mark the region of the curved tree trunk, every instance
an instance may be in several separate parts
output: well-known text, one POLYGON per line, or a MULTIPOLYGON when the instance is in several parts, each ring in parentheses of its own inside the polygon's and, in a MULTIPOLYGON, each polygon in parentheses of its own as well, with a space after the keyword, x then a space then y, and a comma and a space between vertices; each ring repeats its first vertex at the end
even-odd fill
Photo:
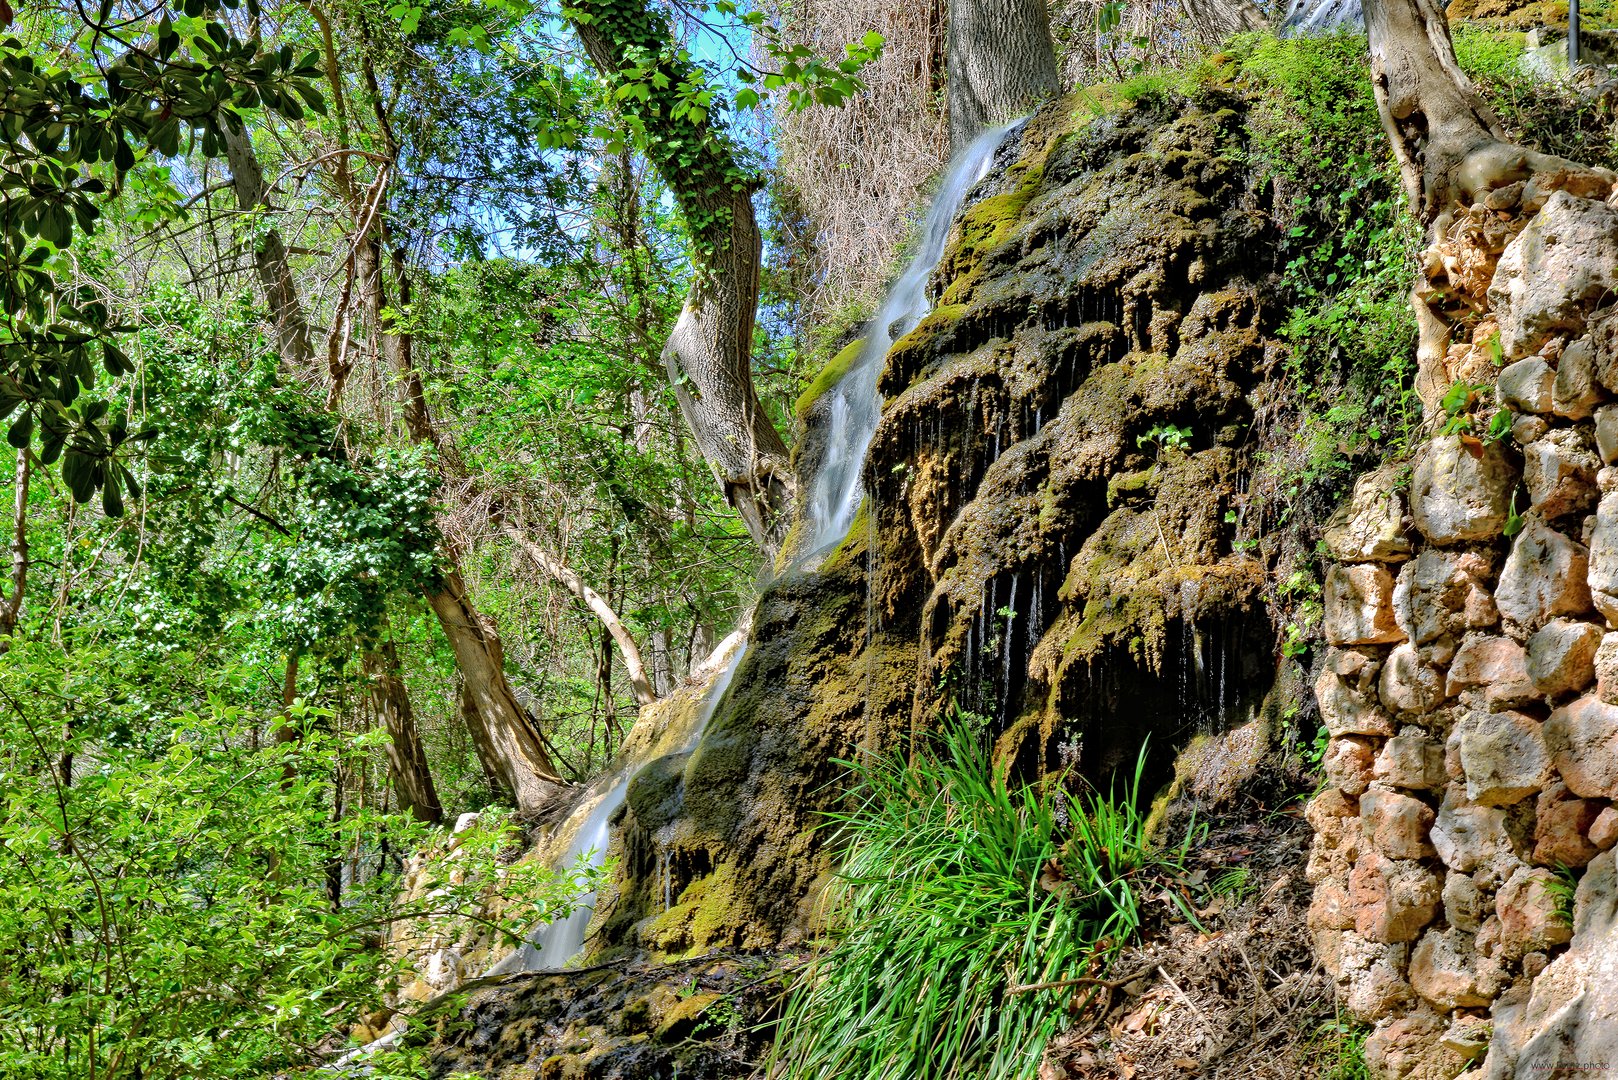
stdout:
POLYGON ((429 593, 427 598, 452 645, 462 677, 462 711, 487 777, 521 810, 536 810, 547 804, 565 782, 557 773, 533 720, 517 698, 505 674, 502 642, 491 622, 476 612, 457 569, 445 572, 442 588, 429 593))
MULTIPOLYGON (((494 627, 479 616, 462 582, 457 551, 445 549, 448 566, 439 586, 425 595, 452 646, 463 677, 463 711, 488 775, 502 792, 524 810, 538 809, 564 783, 552 766, 534 722, 516 698, 503 669, 503 648, 494 627)), ((390 267, 384 259, 375 201, 360 194, 343 164, 339 179, 356 219, 354 284, 360 289, 377 333, 379 350, 398 376, 404 425, 412 440, 439 445, 406 336, 390 333, 386 277, 390 267)), ((283 373, 311 379, 314 351, 283 241, 272 228, 254 257, 272 317, 283 373)), ((268 189, 246 130, 232 133, 227 123, 227 148, 238 205, 244 210, 268 209, 268 189)), ((400 787, 426 792, 434 789, 418 746, 407 745, 394 747, 389 762, 422 771, 400 787)))
MULTIPOLYGON (((287 250, 278 230, 272 227, 264 232, 254 253, 255 268, 271 315, 277 355, 284 374, 306 378, 313 354, 309 329, 291 269, 287 250)), ((269 189, 246 128, 236 129, 228 121, 222 125, 226 154, 238 207, 244 214, 270 210, 269 189)))
POLYGON ((580 0, 571 6, 576 31, 591 60, 611 87, 633 82, 647 93, 626 95, 621 106, 656 136, 648 142, 646 155, 673 192, 692 237, 697 275, 661 355, 684 416, 727 499, 737 509, 767 560, 772 561, 782 539, 792 492, 788 448, 760 403, 752 379, 752 342, 759 292, 761 238, 751 198, 759 180, 742 167, 727 134, 708 117, 674 112, 686 86, 701 80, 701 71, 676 53, 668 20, 643 4, 580 0), (649 72, 644 49, 656 51, 649 72))
POLYGON ((949 7, 946 84, 948 92, 951 147, 959 151, 984 129, 1030 112, 1037 103, 1059 92, 1060 82, 1045 0, 954 0, 949 7))
MULTIPOLYGON (((493 621, 478 612, 461 575, 461 552, 446 539, 441 545, 442 573, 439 586, 426 590, 427 599, 453 649, 463 678, 463 712, 486 773, 521 810, 536 810, 548 802, 565 782, 553 766, 535 721, 518 700, 505 673, 503 645, 493 621)), ((438 449, 441 463, 445 460, 447 445, 431 418, 408 333, 399 333, 387 314, 389 303, 386 275, 399 269, 384 258, 380 223, 372 235, 359 238, 358 286, 366 301, 379 352, 394 372, 405 429, 412 441, 438 449)), ((405 278, 398 274, 402 294, 405 278)))

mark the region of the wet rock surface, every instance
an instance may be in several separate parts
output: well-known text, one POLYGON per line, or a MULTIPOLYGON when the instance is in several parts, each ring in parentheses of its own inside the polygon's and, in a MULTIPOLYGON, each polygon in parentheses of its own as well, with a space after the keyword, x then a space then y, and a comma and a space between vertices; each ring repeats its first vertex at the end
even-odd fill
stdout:
POLYGON ((673 1076, 712 1080, 752 1077, 769 1036, 766 1022, 778 993, 771 976, 791 960, 776 954, 729 954, 674 964, 614 963, 568 972, 520 974, 467 988, 464 1006, 423 1024, 417 1039, 428 1041, 431 1075, 523 1076, 553 1080, 667 1080, 673 1076))

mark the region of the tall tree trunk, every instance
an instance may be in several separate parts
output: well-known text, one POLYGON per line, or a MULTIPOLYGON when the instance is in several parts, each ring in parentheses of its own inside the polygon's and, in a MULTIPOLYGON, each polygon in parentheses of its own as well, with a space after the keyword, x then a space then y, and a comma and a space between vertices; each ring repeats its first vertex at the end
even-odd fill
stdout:
MULTIPOLYGON (((313 354, 309 329, 291 269, 288 252, 279 231, 273 227, 264 231, 254 253, 255 268, 273 321, 273 335, 281 369, 284 374, 307 379, 313 354)), ((228 120, 223 124, 225 148, 238 208, 245 213, 270 211, 269 190, 246 128, 235 128, 228 120)))
MULTIPOLYGON (((463 678, 463 713, 487 773, 521 810, 536 810, 548 802, 565 782, 553 766, 535 721, 518 700, 505 674, 503 645, 493 622, 479 613, 467 589, 461 570, 461 553, 446 539, 440 548, 444 567, 438 587, 427 590, 427 599, 453 649, 463 678)), ((384 255, 380 223, 372 236, 359 238, 359 283, 377 339, 378 349, 395 376, 404 426, 412 441, 438 449, 441 468, 446 462, 448 447, 432 420, 414 358, 410 334, 399 332, 388 312, 387 276, 400 270, 384 255)), ((407 303, 404 274, 397 272, 401 303, 407 303)))
POLYGON ((1002 123, 1028 112, 1041 101, 1059 92, 1060 82, 1045 0, 955 0, 950 4, 947 55, 947 86, 952 151, 961 149, 985 128, 1002 123))
POLYGON ((32 471, 28 450, 17 450, 13 504, 12 534, 10 541, 10 569, 8 594, 0 602, 0 655, 9 650, 11 641, 21 614, 30 563, 27 529, 28 519, 28 495, 32 471))
POLYGON ((649 160, 672 191, 692 237, 697 274, 661 355, 681 410, 728 502, 737 509, 767 561, 772 561, 784 533, 792 490, 787 447, 761 404, 752 379, 752 341, 759 293, 761 238, 751 198, 760 181, 743 167, 729 137, 708 117, 674 112, 688 85, 701 81, 701 72, 677 52, 667 19, 640 2, 610 3, 605 0, 578 0, 570 10, 579 16, 573 24, 589 56, 610 86, 634 83, 648 92, 625 96, 621 106, 656 135, 645 148, 649 160))
POLYGON ((522 810, 536 810, 548 803, 565 782, 556 772, 536 725, 520 702, 505 675, 503 645, 491 622, 477 614, 458 571, 452 569, 443 574, 443 587, 428 594, 429 601, 454 650, 462 677, 462 711, 487 777, 522 810))
POLYGON ((384 638, 376 647, 365 654, 363 662, 375 708, 390 736, 386 751, 395 791, 401 807, 419 821, 436 824, 441 821, 443 813, 422 745, 407 690, 401 677, 397 652, 392 640, 384 638))

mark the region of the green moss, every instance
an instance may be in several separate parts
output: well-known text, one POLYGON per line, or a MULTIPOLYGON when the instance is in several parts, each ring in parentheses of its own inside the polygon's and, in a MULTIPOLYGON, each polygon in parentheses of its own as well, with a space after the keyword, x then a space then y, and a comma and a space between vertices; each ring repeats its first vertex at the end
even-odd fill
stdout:
POLYGON ((975 288, 980 278, 985 258, 1005 246, 1025 220, 1025 210, 1039 189, 1043 176, 1044 152, 1033 158, 1026 158, 1008 170, 1008 176, 1014 179, 1012 190, 977 201, 961 218, 957 226, 959 240, 947 257, 946 274, 952 281, 941 297, 941 304, 961 304, 975 288))
POLYGON ((865 342, 865 338, 856 338, 835 355, 821 370, 795 403, 795 413, 801 420, 818 400, 839 383, 859 358, 865 342))
POLYGON ((660 1043, 670 1043, 677 1042, 693 1034, 701 1024, 703 1015, 714 1004, 724 999, 725 995, 715 992, 696 993, 670 1008, 653 1034, 653 1038, 660 1043))
POLYGON ((1154 467, 1142 470, 1115 474, 1109 478, 1107 489, 1107 503, 1110 508, 1138 497, 1150 495, 1155 491, 1157 475, 1154 467))

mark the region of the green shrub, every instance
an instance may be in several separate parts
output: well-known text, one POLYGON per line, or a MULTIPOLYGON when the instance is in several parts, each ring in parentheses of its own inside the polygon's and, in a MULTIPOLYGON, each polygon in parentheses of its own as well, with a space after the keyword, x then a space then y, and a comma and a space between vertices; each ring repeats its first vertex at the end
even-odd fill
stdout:
POLYGON ((1087 992, 1072 980, 1100 976, 1121 947, 1136 936, 1143 918, 1142 901, 1180 874, 1186 848, 1160 852, 1148 842, 1138 802, 1140 770, 1123 798, 1073 797, 1056 785, 1012 787, 995 772, 977 729, 956 719, 908 758, 898 753, 849 766, 860 784, 857 806, 834 819, 846 841, 841 889, 830 914, 831 949, 810 967, 793 992, 774 1053, 774 1074, 820 1080, 888 1077, 1015 1078, 1035 1076, 1047 1040, 1072 1022, 1070 1010, 1087 992))

